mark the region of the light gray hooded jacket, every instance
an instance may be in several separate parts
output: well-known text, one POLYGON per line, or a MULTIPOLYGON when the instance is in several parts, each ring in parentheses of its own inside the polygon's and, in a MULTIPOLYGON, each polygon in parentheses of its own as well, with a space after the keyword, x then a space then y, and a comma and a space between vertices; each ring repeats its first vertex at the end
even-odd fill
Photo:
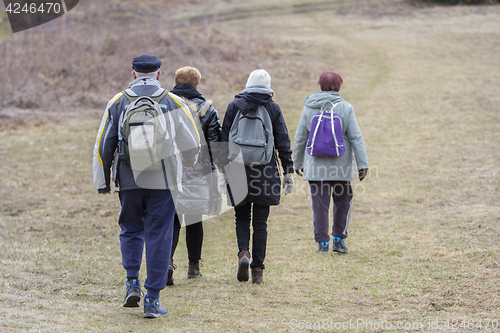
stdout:
POLYGON ((305 104, 301 118, 295 135, 293 151, 294 169, 299 170, 303 168, 303 179, 309 181, 350 181, 354 180, 357 174, 356 170, 368 169, 369 167, 367 155, 362 135, 356 119, 352 105, 344 101, 337 91, 321 91, 312 94, 305 98, 304 102, 305 104), (309 155, 306 150, 309 134, 313 117, 320 112, 321 107, 327 100, 337 104, 334 111, 340 116, 344 138, 345 154, 339 157, 318 157, 309 155), (356 169, 355 161, 357 165, 356 169))

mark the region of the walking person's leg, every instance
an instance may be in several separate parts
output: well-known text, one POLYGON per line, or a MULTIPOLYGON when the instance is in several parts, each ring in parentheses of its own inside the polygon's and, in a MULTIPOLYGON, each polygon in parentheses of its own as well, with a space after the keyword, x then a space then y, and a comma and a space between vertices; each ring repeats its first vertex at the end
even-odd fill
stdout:
POLYGON ((172 245, 171 256, 173 259, 175 252, 176 248, 178 244, 181 227, 181 224, 180 219, 178 214, 176 213, 174 216, 174 222, 172 238, 172 245))
POLYGON ((252 262, 250 266, 252 269, 252 283, 263 284, 263 270, 265 267, 264 262, 266 254, 267 240, 267 221, 269 216, 270 208, 269 206, 260 205, 253 203, 252 222, 253 231, 252 262))
POLYGON ((250 254, 249 250, 250 236, 251 210, 251 203, 247 203, 240 206, 234 206, 235 213, 237 242, 238 246, 238 268, 237 279, 240 281, 248 281, 249 277, 248 270, 250 263, 250 254))
POLYGON ((172 244, 171 257, 168 270, 167 285, 172 285, 174 284, 173 273, 176 267, 174 264, 174 260, 173 259, 178 242, 180 233, 181 225, 180 219, 178 214, 177 212, 174 216, 174 222, 172 240, 172 244))
POLYGON ((328 248, 330 239, 329 232, 329 211, 331 192, 331 182, 325 181, 309 181, 313 218, 313 228, 315 241, 318 243, 318 248, 317 252, 328 252, 328 248))
POLYGON ((333 213, 332 236, 334 237, 333 242, 333 251, 343 253, 347 253, 348 249, 343 240, 348 237, 348 229, 350 218, 352 205, 353 193, 350 182, 346 181, 336 181, 333 185, 332 198, 333 196, 333 213))
POLYGON ((198 215, 194 216, 186 216, 186 242, 188 254, 189 263, 188 274, 188 278, 197 278, 202 277, 199 266, 200 262, 204 235, 203 231, 202 216, 198 215), (193 222, 198 221, 200 222, 193 222))
POLYGON ((119 219, 120 233, 120 246, 122 257, 122 263, 127 275, 126 288, 126 293, 123 304, 124 307, 138 307, 141 297, 141 293, 139 275, 142 259, 144 244, 144 198, 145 191, 139 190, 131 191, 120 191, 119 196, 121 207, 121 211, 119 219))
POLYGON ((145 282, 145 287, 147 290, 147 294, 145 298, 144 317, 149 318, 154 318, 160 315, 167 315, 167 310, 159 306, 159 301, 160 292, 166 285, 169 265, 171 256, 173 231, 175 208, 171 193, 167 190, 148 190, 149 194, 147 200, 146 216, 144 221, 145 231, 147 278, 145 282))

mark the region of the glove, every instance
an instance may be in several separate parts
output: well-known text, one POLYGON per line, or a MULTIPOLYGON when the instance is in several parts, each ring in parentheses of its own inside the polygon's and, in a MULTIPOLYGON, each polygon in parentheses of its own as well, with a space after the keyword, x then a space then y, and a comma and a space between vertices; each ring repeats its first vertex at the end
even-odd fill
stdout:
POLYGON ((362 170, 358 170, 358 176, 360 181, 364 181, 363 180, 366 176, 368 172, 368 169, 360 169, 362 170))
POLYGON ((285 174, 283 180, 282 188, 284 188, 284 193, 285 195, 289 194, 293 191, 294 185, 293 173, 287 173, 289 174, 285 174))
POLYGON ((303 177, 303 168, 299 168, 301 169, 295 169, 295 172, 301 177, 303 177))

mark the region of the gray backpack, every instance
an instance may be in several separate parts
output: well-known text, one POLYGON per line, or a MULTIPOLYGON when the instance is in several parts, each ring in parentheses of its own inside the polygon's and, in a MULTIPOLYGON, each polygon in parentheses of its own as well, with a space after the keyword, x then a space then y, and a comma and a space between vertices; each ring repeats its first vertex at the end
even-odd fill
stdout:
POLYGON ((229 149, 229 160, 235 160, 241 152, 241 154, 245 165, 266 165, 271 161, 274 150, 274 141, 272 123, 269 115, 266 109, 261 105, 255 110, 244 114, 240 111, 237 112, 236 116, 229 132, 229 137, 228 141, 229 149))
POLYGON ((161 160, 167 157, 169 146, 168 142, 172 139, 165 116, 158 103, 167 95, 167 91, 160 88, 151 96, 139 96, 130 89, 125 90, 124 93, 130 103, 122 115, 121 126, 119 133, 119 139, 121 144, 120 151, 121 159, 127 162, 132 169, 137 171, 150 170, 162 170, 161 160))

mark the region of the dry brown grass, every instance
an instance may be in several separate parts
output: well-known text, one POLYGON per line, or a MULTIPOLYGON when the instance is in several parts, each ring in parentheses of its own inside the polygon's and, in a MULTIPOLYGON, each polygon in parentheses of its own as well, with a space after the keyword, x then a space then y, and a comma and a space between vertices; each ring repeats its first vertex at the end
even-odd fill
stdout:
MULTIPOLYGON (((228 64, 215 64, 235 77, 230 88, 220 89, 228 80, 210 79, 220 111, 243 86, 249 70, 258 65, 270 71, 277 102, 281 105, 292 136, 298 122, 304 96, 315 90, 317 77, 322 70, 334 67, 344 78, 343 96, 353 104, 366 142, 372 171, 366 181, 353 183, 357 190, 347 246, 351 247, 348 256, 316 255, 311 225, 311 210, 305 182, 298 180, 293 194, 282 199, 282 204, 272 209, 269 224, 269 242, 264 285, 256 286, 236 282, 236 249, 233 219, 230 212, 206 223, 202 273, 204 278, 196 282, 186 279, 187 257, 182 235, 176 257, 179 268, 175 271, 176 285, 162 291, 162 303, 171 311, 167 319, 143 321, 141 311, 119 308, 123 292, 123 269, 120 264, 117 218, 119 206, 116 196, 96 196, 91 180, 91 151, 103 106, 55 123, 5 128, 0 134, 2 160, 0 167, 0 331, 129 332, 255 332, 301 331, 301 326, 362 320, 378 323, 423 323, 425 332, 438 319, 441 331, 485 331, 486 320, 500 320, 499 299, 500 176, 498 167, 500 135, 498 36, 500 12, 498 7, 415 8, 399 4, 388 12, 356 10, 351 2, 337 2, 338 7, 317 12, 294 14, 289 2, 276 0, 267 5, 283 9, 266 16, 210 23, 210 28, 229 40, 239 41, 242 35, 266 46, 271 40, 276 47, 257 60, 252 53, 243 53, 240 59, 228 64), (463 320, 484 324, 482 329, 459 327, 463 320), (245 63, 248 55, 249 66, 239 68, 240 77, 228 69, 245 63), (444 327, 445 322, 459 319, 456 330, 444 327)), ((344 331, 390 331, 360 325, 344 331)), ((121 89, 127 80, 126 76, 105 89, 121 89)), ((217 9, 232 11, 241 4, 235 1, 217 9)), ((304 331, 329 331, 316 325, 304 331)))
POLYGON ((39 27, 12 35, 6 42, 0 45, 0 56, 3 66, 0 76, 0 107, 11 110, 0 114, 5 118, 19 122, 31 114, 40 114, 38 118, 50 117, 52 109, 72 114, 80 113, 83 108, 102 108, 113 94, 123 88, 123 83, 130 79, 131 61, 137 55, 146 53, 158 55, 163 61, 163 84, 168 87, 173 86, 173 74, 176 69, 188 63, 199 68, 204 74, 204 93, 215 95, 243 82, 243 74, 254 68, 256 56, 269 56, 270 41, 248 34, 234 35, 220 29, 206 21, 192 24, 185 20, 169 20, 170 12, 180 8, 194 8, 194 2, 169 1, 165 3, 158 1, 151 2, 146 6, 143 1, 108 2, 95 0, 82 3, 62 18, 39 27), (23 117, 15 117, 19 110, 23 117), (21 110, 31 110, 24 114, 21 110))

